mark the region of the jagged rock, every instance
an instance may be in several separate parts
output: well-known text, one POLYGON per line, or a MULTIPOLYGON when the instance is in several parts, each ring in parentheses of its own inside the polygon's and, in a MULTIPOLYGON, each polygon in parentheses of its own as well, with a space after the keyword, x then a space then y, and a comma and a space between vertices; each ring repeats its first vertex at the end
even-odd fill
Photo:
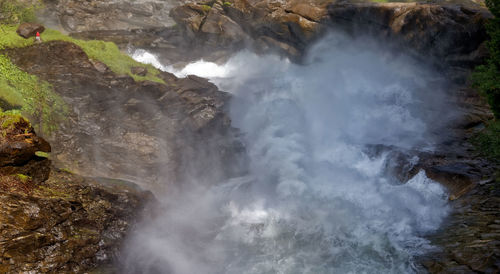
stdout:
POLYGON ((63 28, 71 32, 80 31, 103 30, 127 30, 137 28, 147 28, 172 25, 173 21, 168 15, 170 9, 175 5, 187 1, 161 1, 157 0, 141 1, 121 1, 121 2, 101 0, 84 1, 74 0, 60 0, 56 1, 45 1, 46 8, 40 14, 47 22, 49 27, 58 28, 63 28))
POLYGON ((44 26, 39 24, 33 23, 22 23, 18 28, 16 31, 18 35, 26 39, 35 36, 37 32, 41 33, 44 32, 45 28, 44 26))
POLYGON ((37 136, 34 131, 29 122, 19 115, 2 113, 0 117, 0 123, 2 126, 0 130, 0 190, 23 190, 29 192, 35 186, 46 180, 49 176, 50 172, 50 160, 45 157, 39 157, 40 153, 47 153, 51 151, 51 147, 44 139, 37 136))
POLYGON ((41 185, 35 186, 27 193, 23 191, 0 191, 0 273, 82 273, 99 265, 110 261, 117 256, 121 243, 134 222, 142 211, 146 203, 152 201, 152 195, 148 192, 143 192, 123 183, 108 184, 107 186, 100 185, 97 181, 80 177, 64 171, 53 170, 50 178, 41 185))
POLYGON ((463 163, 455 163, 451 164, 439 166, 433 166, 425 170, 427 177, 439 182, 447 187, 450 193, 450 199, 454 200, 458 198, 472 189, 475 185, 481 178, 476 177, 471 174, 473 174, 469 169, 473 168, 471 167, 463 163))
POLYGON ((39 273, 43 272, 78 273, 110 260, 117 255, 120 244, 131 225, 141 212, 145 204, 153 200, 151 194, 120 182, 103 186, 94 180, 88 179, 60 170, 51 170, 51 161, 44 156, 39 157, 35 152, 51 152, 50 144, 36 135, 28 121, 16 115, 2 114, 0 134, 1 159, 0 168, 0 273, 39 273))
POLYGON ((0 139, 0 167, 4 167, 10 165, 21 165, 31 160, 36 157, 35 153, 38 151, 45 152, 50 152, 52 147, 43 139, 34 134, 34 130, 29 123, 23 118, 16 115, 8 116, 10 115, 5 115, 0 118, 0 120, 3 124, 0 131, 3 138, 0 139))
POLYGON ((117 178, 136 182, 147 188, 159 190, 164 189, 168 184, 179 181, 185 174, 203 172, 206 168, 221 171, 208 173, 205 177, 209 180, 210 176, 226 176, 233 171, 231 167, 222 164, 222 159, 234 152, 232 163, 239 162, 241 146, 237 141, 224 108, 229 97, 207 81, 192 77, 180 79, 168 73, 158 75, 165 80, 165 84, 147 81, 135 82, 130 76, 119 76, 109 70, 98 70, 81 48, 74 44, 66 42, 55 41, 20 49, 11 49, 6 52, 13 62, 27 72, 36 75, 52 84, 55 91, 61 95, 72 110, 65 122, 60 125, 61 130, 46 138, 57 146, 53 146, 52 159, 58 164, 64 165, 81 174, 91 174, 91 176, 117 178), (189 159, 207 157, 206 161, 200 160, 204 167, 196 166, 189 159))
POLYGON ((146 76, 148 71, 146 68, 142 67, 132 67, 131 72, 134 74, 141 76, 146 76))
POLYGON ((328 6, 328 14, 331 21, 332 27, 354 33, 370 33, 379 39, 389 39, 415 51, 419 57, 424 55, 427 59, 431 58, 436 63, 440 63, 443 67, 452 65, 471 68, 481 62, 485 56, 481 46, 487 37, 485 31, 484 24, 491 15, 488 11, 482 8, 469 8, 462 6, 451 6, 431 4, 405 3, 386 3, 380 4, 370 3, 333 4, 328 6), (482 50, 482 54, 477 52, 482 50))

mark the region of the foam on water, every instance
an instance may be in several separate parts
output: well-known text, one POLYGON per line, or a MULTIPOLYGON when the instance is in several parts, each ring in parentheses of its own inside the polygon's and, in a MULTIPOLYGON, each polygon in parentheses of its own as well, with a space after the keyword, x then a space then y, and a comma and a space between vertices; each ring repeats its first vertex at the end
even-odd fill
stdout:
MULTIPOLYGON (((192 183, 192 187, 161 197, 165 210, 159 218, 143 226, 129 242, 125 269, 130 272, 153 273, 409 273, 418 271, 414 257, 431 248, 423 235, 437 229, 448 211, 446 194, 442 187, 426 177, 422 171, 405 184, 386 175, 384 169, 391 160, 388 152, 375 156, 367 152, 367 147, 374 145, 403 149, 433 150, 434 140, 429 133, 447 120, 437 112, 448 108, 443 99, 443 84, 434 78, 434 72, 404 56, 396 56, 368 40, 355 41, 338 35, 331 35, 312 48, 304 65, 297 65, 275 56, 258 56, 249 52, 239 53, 222 66, 200 61, 188 66, 176 75, 196 74, 211 78, 220 88, 233 94, 230 112, 234 126, 242 130, 250 159, 250 175, 209 186, 192 183)), ((166 68, 153 60, 153 64, 162 69, 166 68)), ((146 60, 134 54, 135 60, 146 60)))

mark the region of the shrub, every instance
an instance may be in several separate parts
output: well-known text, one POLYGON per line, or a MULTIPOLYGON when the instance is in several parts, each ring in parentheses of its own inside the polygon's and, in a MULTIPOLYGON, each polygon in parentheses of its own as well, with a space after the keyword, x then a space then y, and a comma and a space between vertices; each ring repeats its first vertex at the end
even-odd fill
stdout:
POLYGON ((487 47, 490 55, 489 58, 484 65, 478 66, 472 76, 473 84, 486 98, 496 118, 500 118, 500 0, 486 0, 486 4, 494 16, 494 18, 489 21, 486 26, 490 39, 487 43, 487 47))
POLYGON ((490 19, 486 26, 490 40, 486 42, 489 53, 489 57, 484 65, 478 66, 472 76, 473 86, 477 87, 479 91, 487 100, 495 116, 496 121, 490 122, 485 129, 473 138, 473 142, 482 153, 491 159, 496 161, 500 161, 500 72, 500 0, 486 0, 486 5, 494 16, 494 18, 490 19))
POLYGON ((478 134, 473 138, 473 142, 482 154, 495 161, 500 162, 500 121, 492 121, 487 127, 487 128, 478 134))
POLYGON ((24 3, 20 1, 16 0, 0 0, 0 23, 5 24, 17 24, 23 22, 36 22, 36 17, 35 13, 37 9, 41 8, 42 6, 40 1, 35 1, 30 4, 24 3))

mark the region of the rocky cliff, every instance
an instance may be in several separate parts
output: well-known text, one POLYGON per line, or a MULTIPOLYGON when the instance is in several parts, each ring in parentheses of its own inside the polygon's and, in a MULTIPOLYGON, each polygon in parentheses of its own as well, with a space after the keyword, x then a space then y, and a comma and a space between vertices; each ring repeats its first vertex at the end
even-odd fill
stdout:
POLYGON ((115 257, 121 242, 133 223, 137 218, 148 201, 152 201, 151 193, 143 192, 132 186, 121 183, 103 185, 94 180, 75 175, 70 172, 51 168, 51 161, 47 158, 51 148, 47 142, 36 135, 29 122, 17 115, 3 114, 1 118, 2 126, 0 132, 0 273, 73 273, 92 268, 115 257))
POLYGON ((53 157, 56 162, 81 174, 90 174, 94 176, 118 178, 134 181, 150 189, 164 190, 165 186, 180 180, 184 174, 204 173, 222 177, 237 171, 221 163, 227 160, 236 163, 241 146, 235 137, 237 133, 230 125, 230 121, 224 111, 228 96, 206 80, 195 76, 179 79, 168 73, 163 73, 159 76, 165 83, 147 81, 137 82, 129 76, 117 75, 97 60, 90 60, 82 49, 72 43, 55 41, 25 48, 9 50, 5 52, 18 67, 52 84, 55 92, 62 96, 71 109, 70 113, 57 132, 48 139, 54 144, 53 157), (208 160, 201 167, 188 160, 194 157, 204 157, 208 160))

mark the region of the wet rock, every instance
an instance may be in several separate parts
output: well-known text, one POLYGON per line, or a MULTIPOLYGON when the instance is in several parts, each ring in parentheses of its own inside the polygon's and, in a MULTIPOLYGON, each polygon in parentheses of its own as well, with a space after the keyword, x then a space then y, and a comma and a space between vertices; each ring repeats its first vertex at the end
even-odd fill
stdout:
POLYGON ((67 120, 58 126, 62 129, 46 139, 55 145, 51 156, 55 163, 68 167, 78 173, 101 177, 116 178, 136 182, 149 189, 163 189, 172 182, 180 181, 181 177, 190 172, 202 172, 207 168, 219 171, 206 173, 207 182, 212 176, 219 177, 236 171, 227 165, 223 165, 223 159, 229 156, 231 151, 236 151, 231 162, 235 163, 240 162, 238 155, 242 145, 235 141, 237 133, 231 127, 225 109, 229 97, 206 80, 192 76, 181 80, 169 73, 162 73, 158 76, 164 79, 165 84, 147 81, 136 82, 128 75, 120 76, 107 69, 99 69, 100 64, 91 61, 81 48, 69 42, 54 41, 21 49, 8 50, 7 54, 16 65, 30 73, 36 75, 52 84, 55 91, 63 97, 71 110, 67 120), (205 167, 195 166, 190 159, 194 157, 201 158, 206 156, 205 167))
POLYGON ((16 31, 18 35, 26 39, 32 37, 36 36, 37 31, 38 32, 40 33, 44 32, 45 28, 44 26, 39 24, 33 23, 22 23, 18 28, 16 31))
POLYGON ((131 72, 134 74, 141 76, 146 76, 148 71, 146 68, 142 67, 132 67, 131 72))
POLYGON ((458 273, 479 273, 497 273, 500 269, 500 229, 496 226, 500 209, 500 189, 497 188, 499 181, 497 179, 480 185, 476 186, 471 192, 452 202, 453 212, 448 222, 436 233, 428 237, 433 244, 440 246, 439 250, 428 255, 423 258, 424 265, 430 273, 458 273))
POLYGON ((0 122, 2 126, 0 130, 0 176, 2 176, 0 180, 0 189, 6 190, 13 189, 22 189, 29 192, 33 186, 42 182, 48 178, 50 171, 50 160, 44 157, 39 157, 39 155, 50 152, 52 147, 42 138, 38 137, 35 133, 33 128, 29 122, 19 115, 3 114, 0 117, 0 122))
POLYGON ((83 1, 75 0, 61 0, 57 1, 45 1, 46 8, 40 14, 46 21, 50 23, 49 26, 55 28, 63 28, 71 32, 79 31, 102 30, 127 30, 137 28, 148 28, 173 25, 173 21, 168 15, 169 10, 176 4, 186 2, 184 1, 159 1, 155 0, 143 1, 123 1, 119 2, 102 0, 83 1))
POLYGON ((109 72, 110 71, 106 64, 103 63, 99 61, 94 60, 90 60, 92 64, 97 71, 101 73, 109 72))
POLYGON ((442 184, 447 187, 450 192, 450 199, 452 200, 456 199, 471 190, 476 184, 480 180, 480 176, 479 178, 473 175, 473 172, 471 171, 472 167, 464 163, 459 162, 446 165, 438 166, 433 166, 425 170, 428 177, 442 184))
POLYGON ((22 191, 0 191, 0 270, 4 273, 34 272, 81 273, 98 265, 108 262, 117 256, 121 243, 137 217, 142 211, 146 203, 152 199, 151 194, 146 192, 142 192, 124 185, 114 185, 102 186, 90 179, 86 179, 63 171, 53 170, 49 179, 42 184, 34 187, 28 195, 22 191))
POLYGON ((472 67, 482 62, 485 56, 485 52, 479 53, 482 44, 487 37, 484 24, 491 15, 488 11, 480 7, 468 8, 456 6, 410 3, 386 3, 382 4, 370 3, 344 3, 328 5, 328 12, 333 28, 339 29, 353 33, 371 33, 379 39, 388 38, 404 47, 411 48, 416 52, 416 56, 430 57, 443 67, 449 66, 472 67))
POLYGON ((112 184, 108 182, 101 186, 97 181, 72 174, 68 171, 52 170, 50 160, 34 152, 51 152, 50 144, 36 135, 28 121, 16 115, 2 114, 1 118, 0 141, 2 152, 2 162, 0 166, 0 273, 80 273, 101 263, 109 262, 116 255, 125 235, 148 202, 153 201, 152 194, 120 182, 112 184))

